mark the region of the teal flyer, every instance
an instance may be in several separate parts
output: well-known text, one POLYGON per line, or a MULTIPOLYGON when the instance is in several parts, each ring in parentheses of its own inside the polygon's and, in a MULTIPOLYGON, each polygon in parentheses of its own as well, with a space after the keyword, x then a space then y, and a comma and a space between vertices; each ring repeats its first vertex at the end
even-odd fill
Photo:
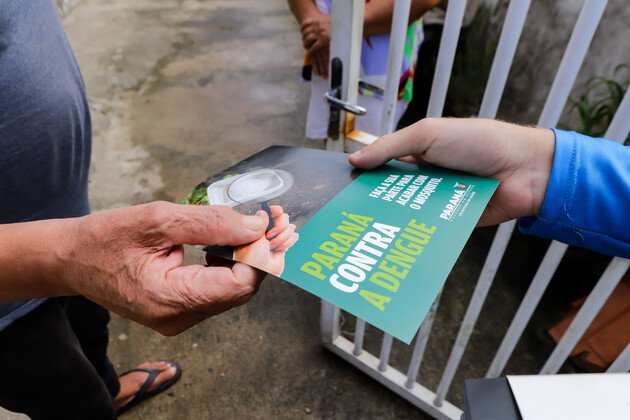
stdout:
POLYGON ((406 343, 410 343, 443 284, 497 186, 498 181, 440 168, 393 162, 374 170, 362 172, 349 165, 345 154, 317 150, 275 146, 248 159, 199 185, 183 202, 190 204, 218 204, 230 206, 241 212, 251 213, 261 209, 269 211, 270 219, 276 221, 268 237, 240 249, 206 248, 210 252, 248 263, 273 274, 333 304, 406 343), (248 261, 249 256, 256 254, 257 260, 248 261))

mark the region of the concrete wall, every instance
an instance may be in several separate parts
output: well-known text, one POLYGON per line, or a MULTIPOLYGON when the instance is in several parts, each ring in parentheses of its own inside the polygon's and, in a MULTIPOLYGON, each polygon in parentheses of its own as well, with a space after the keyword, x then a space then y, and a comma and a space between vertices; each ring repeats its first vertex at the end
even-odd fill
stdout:
MULTIPOLYGON (((583 0, 533 0, 528 14, 520 43, 516 53, 517 65, 512 69, 499 112, 500 116, 509 120, 530 123, 536 123, 540 113, 583 3, 583 0)), ((614 78, 614 68, 623 63, 630 63, 630 49, 628 43, 630 32, 630 11, 625 0, 610 0, 607 6, 572 91, 572 96, 578 96, 584 91, 589 79, 595 76, 603 76, 615 79, 628 85, 628 74, 625 70, 619 71, 614 78)), ((493 24, 501 26, 508 2, 503 2, 493 24)), ((568 121, 565 108, 565 115, 561 120, 568 121)))

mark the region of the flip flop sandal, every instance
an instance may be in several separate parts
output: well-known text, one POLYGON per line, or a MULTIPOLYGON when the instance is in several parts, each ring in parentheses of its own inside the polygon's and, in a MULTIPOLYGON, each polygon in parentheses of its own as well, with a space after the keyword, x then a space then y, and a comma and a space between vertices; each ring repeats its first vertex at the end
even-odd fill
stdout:
POLYGON ((148 390, 154 382, 156 378, 162 371, 158 369, 140 368, 134 368, 118 376, 121 377, 133 372, 144 372, 149 374, 147 378, 141 387, 136 393, 134 398, 128 403, 116 411, 116 415, 120 415, 127 411, 138 404, 147 399, 164 391, 178 381, 182 373, 180 366, 175 362, 168 360, 159 360, 156 362, 164 362, 176 368, 176 372, 174 376, 149 392, 148 390))

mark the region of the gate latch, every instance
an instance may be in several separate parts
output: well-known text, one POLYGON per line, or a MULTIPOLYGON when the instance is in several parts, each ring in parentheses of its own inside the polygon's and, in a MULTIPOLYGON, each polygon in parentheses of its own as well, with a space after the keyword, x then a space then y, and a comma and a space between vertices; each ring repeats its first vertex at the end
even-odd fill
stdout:
POLYGON ((341 100, 342 63, 338 57, 336 57, 331 60, 331 90, 324 94, 324 99, 330 108, 328 126, 328 138, 335 140, 339 139, 340 123, 340 109, 356 115, 365 115, 367 111, 364 107, 341 100))

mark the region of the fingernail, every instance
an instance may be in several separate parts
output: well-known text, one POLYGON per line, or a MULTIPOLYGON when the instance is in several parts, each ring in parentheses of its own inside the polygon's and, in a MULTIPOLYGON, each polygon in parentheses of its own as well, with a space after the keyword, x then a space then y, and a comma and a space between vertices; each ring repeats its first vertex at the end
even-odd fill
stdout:
POLYGON ((265 228, 265 221, 264 216, 260 215, 260 211, 254 216, 243 216, 243 220, 245 227, 251 230, 257 231, 261 230, 265 228))
POLYGON ((362 149, 360 149, 356 151, 350 155, 351 157, 356 158, 360 156, 362 152, 362 149))

